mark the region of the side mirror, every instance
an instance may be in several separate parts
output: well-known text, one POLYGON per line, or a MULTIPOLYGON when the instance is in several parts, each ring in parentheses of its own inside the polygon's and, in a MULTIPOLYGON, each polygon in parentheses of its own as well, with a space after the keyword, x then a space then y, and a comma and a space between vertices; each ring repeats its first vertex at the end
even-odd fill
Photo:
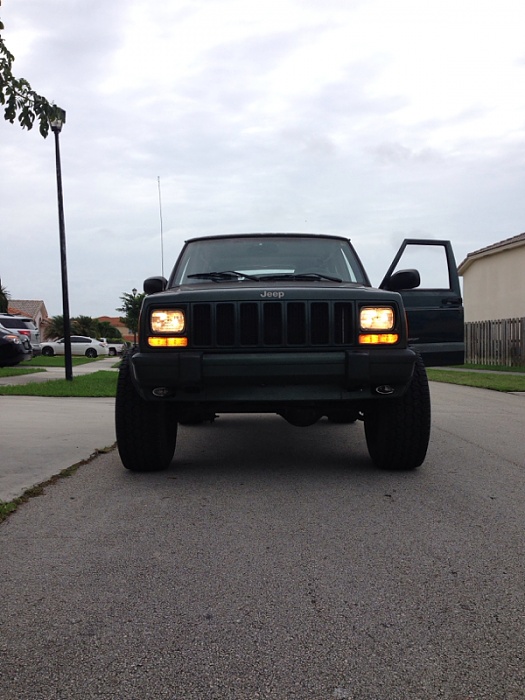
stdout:
POLYGON ((167 285, 167 281, 165 277, 161 276, 157 276, 153 277, 150 277, 145 280, 143 286, 144 291, 147 295, 157 293, 165 290, 167 285))
POLYGON ((417 288, 421 282, 419 271, 414 269, 410 269, 408 270, 402 270, 395 273, 389 278, 385 282, 381 287, 390 291, 399 291, 417 288))

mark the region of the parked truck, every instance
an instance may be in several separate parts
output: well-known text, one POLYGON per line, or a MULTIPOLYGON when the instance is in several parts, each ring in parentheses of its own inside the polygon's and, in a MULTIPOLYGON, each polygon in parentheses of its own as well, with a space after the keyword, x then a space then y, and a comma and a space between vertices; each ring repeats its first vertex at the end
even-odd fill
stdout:
POLYGON ((106 338, 100 338, 100 340, 108 344, 109 355, 112 356, 121 355, 126 347, 126 344, 123 342, 116 341, 106 338))

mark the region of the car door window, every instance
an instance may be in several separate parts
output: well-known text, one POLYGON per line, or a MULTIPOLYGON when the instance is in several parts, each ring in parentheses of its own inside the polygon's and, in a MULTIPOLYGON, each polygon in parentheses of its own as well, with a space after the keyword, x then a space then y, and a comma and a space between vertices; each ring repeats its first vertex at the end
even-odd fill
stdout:
POLYGON ((440 245, 425 245, 413 244, 406 247, 402 255, 393 271, 394 273, 403 269, 416 269, 420 272, 421 282, 418 289, 444 289, 448 290, 452 289, 452 282, 450 278, 450 270, 448 265, 446 249, 440 245))

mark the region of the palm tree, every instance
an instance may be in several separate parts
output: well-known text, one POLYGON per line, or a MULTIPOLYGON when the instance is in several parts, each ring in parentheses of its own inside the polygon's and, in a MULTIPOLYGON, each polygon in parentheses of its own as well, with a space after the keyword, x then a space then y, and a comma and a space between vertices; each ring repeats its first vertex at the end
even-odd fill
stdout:
POLYGON ((120 321, 125 324, 133 335, 135 344, 138 331, 138 324, 140 311, 142 302, 146 295, 145 293, 141 293, 137 294, 137 290, 135 289, 130 293, 125 293, 119 298, 124 302, 122 306, 115 310, 122 312, 126 315, 120 318, 120 321))
POLYGON ((7 289, 2 285, 0 279, 0 312, 4 313, 8 313, 8 301, 10 297, 10 294, 7 289))
POLYGON ((111 325, 110 321, 99 321, 95 319, 96 323, 96 338, 104 337, 111 340, 121 340, 122 336, 121 331, 117 328, 111 325))
POLYGON ((43 336, 45 340, 52 340, 62 338, 64 337, 64 320, 63 315, 56 315, 58 316, 51 317, 43 321, 42 326, 43 336))
POLYGON ((87 316, 79 316, 72 319, 72 332, 79 335, 91 337, 95 336, 97 332, 97 321, 91 317, 87 316))

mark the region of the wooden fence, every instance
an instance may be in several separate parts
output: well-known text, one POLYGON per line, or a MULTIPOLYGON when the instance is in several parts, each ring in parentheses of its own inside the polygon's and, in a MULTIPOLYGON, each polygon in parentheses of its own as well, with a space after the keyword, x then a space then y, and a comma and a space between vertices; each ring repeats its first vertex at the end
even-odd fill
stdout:
POLYGON ((466 363, 512 366, 525 366, 525 317, 490 321, 467 322, 465 326, 466 363))

